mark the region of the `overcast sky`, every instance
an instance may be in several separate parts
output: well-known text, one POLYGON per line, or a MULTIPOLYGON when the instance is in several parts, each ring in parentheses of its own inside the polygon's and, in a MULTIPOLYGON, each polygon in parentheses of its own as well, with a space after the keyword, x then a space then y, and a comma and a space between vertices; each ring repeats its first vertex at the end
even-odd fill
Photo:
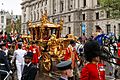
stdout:
POLYGON ((21 11, 21 7, 20 2, 21 4, 22 0, 0 0, 0 10, 3 9, 10 12, 10 14, 13 9, 13 14, 16 15, 21 15, 22 14, 21 11))

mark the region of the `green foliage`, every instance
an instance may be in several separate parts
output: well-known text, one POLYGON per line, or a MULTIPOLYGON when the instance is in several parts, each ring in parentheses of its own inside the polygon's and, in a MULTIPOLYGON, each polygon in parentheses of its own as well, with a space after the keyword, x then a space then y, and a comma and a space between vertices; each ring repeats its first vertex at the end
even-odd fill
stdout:
MULTIPOLYGON (((19 18, 18 20, 14 22, 14 31, 15 33, 15 29, 18 33, 21 33, 21 20, 19 18)), ((11 32, 12 28, 11 20, 6 27, 6 32, 9 33, 11 32)))
POLYGON ((11 19, 8 19, 7 21, 6 32, 9 33, 10 33, 12 29, 11 28, 11 19))
POLYGON ((111 15, 111 18, 117 18, 115 19, 120 18, 120 0, 100 0, 101 5, 106 11, 110 11, 111 15))
POLYGON ((21 20, 18 19, 15 24, 15 29, 19 34, 21 31, 21 20))

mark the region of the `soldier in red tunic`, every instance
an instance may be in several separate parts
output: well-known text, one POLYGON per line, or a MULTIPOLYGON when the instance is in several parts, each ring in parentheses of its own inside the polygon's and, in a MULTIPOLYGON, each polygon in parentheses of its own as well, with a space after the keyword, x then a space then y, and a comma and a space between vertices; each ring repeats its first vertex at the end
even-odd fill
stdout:
POLYGON ((97 41, 93 40, 89 41, 85 44, 84 49, 85 57, 88 62, 82 69, 80 77, 80 80, 105 80, 105 72, 104 65, 100 63, 100 57, 99 56, 101 52, 100 49, 100 47, 97 41))
POLYGON ((33 52, 33 58, 32 63, 37 65, 39 61, 39 59, 38 59, 40 55, 40 54, 39 50, 34 41, 33 40, 31 47, 30 45, 29 51, 33 52))
POLYGON ((76 42, 73 40, 71 40, 70 43, 71 44, 67 47, 66 52, 64 56, 64 59, 67 60, 71 60, 72 62, 72 68, 74 69, 76 67, 76 63, 75 62, 79 60, 75 46, 76 46, 76 42))

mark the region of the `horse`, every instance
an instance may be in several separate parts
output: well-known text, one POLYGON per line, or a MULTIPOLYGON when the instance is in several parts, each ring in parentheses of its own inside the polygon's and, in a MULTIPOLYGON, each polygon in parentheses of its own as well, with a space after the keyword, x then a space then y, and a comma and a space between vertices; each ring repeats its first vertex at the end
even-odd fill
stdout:
POLYGON ((102 54, 101 52, 100 57, 103 61, 104 60, 105 65, 106 63, 106 69, 111 69, 107 71, 110 76, 114 76, 115 71, 116 67, 116 65, 118 65, 120 64, 117 64, 116 59, 120 59, 118 58, 117 58, 115 54, 117 53, 117 48, 116 50, 117 46, 117 40, 115 36, 116 35, 109 33, 111 34, 101 34, 95 37, 94 39, 97 40, 101 47, 101 50, 102 54), (109 71, 111 72, 108 72, 109 71))

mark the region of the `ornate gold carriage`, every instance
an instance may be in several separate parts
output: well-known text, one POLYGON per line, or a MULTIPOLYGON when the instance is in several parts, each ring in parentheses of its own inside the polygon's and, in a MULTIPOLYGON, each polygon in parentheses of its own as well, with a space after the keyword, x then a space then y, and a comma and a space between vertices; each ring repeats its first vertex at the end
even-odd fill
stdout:
POLYGON ((61 33, 63 24, 63 20, 61 19, 59 24, 55 24, 51 22, 48 20, 47 11, 44 12, 46 13, 42 14, 42 18, 41 19, 40 24, 32 24, 32 22, 30 21, 28 21, 28 25, 31 35, 32 40, 38 41, 39 45, 40 46, 44 48, 44 50, 42 52, 41 56, 41 60, 43 68, 47 71, 51 71, 52 67, 52 62, 55 61, 59 61, 63 59, 64 57, 65 51, 65 47, 66 49, 68 45, 70 40, 74 38, 71 37, 67 38, 61 38, 61 33))

